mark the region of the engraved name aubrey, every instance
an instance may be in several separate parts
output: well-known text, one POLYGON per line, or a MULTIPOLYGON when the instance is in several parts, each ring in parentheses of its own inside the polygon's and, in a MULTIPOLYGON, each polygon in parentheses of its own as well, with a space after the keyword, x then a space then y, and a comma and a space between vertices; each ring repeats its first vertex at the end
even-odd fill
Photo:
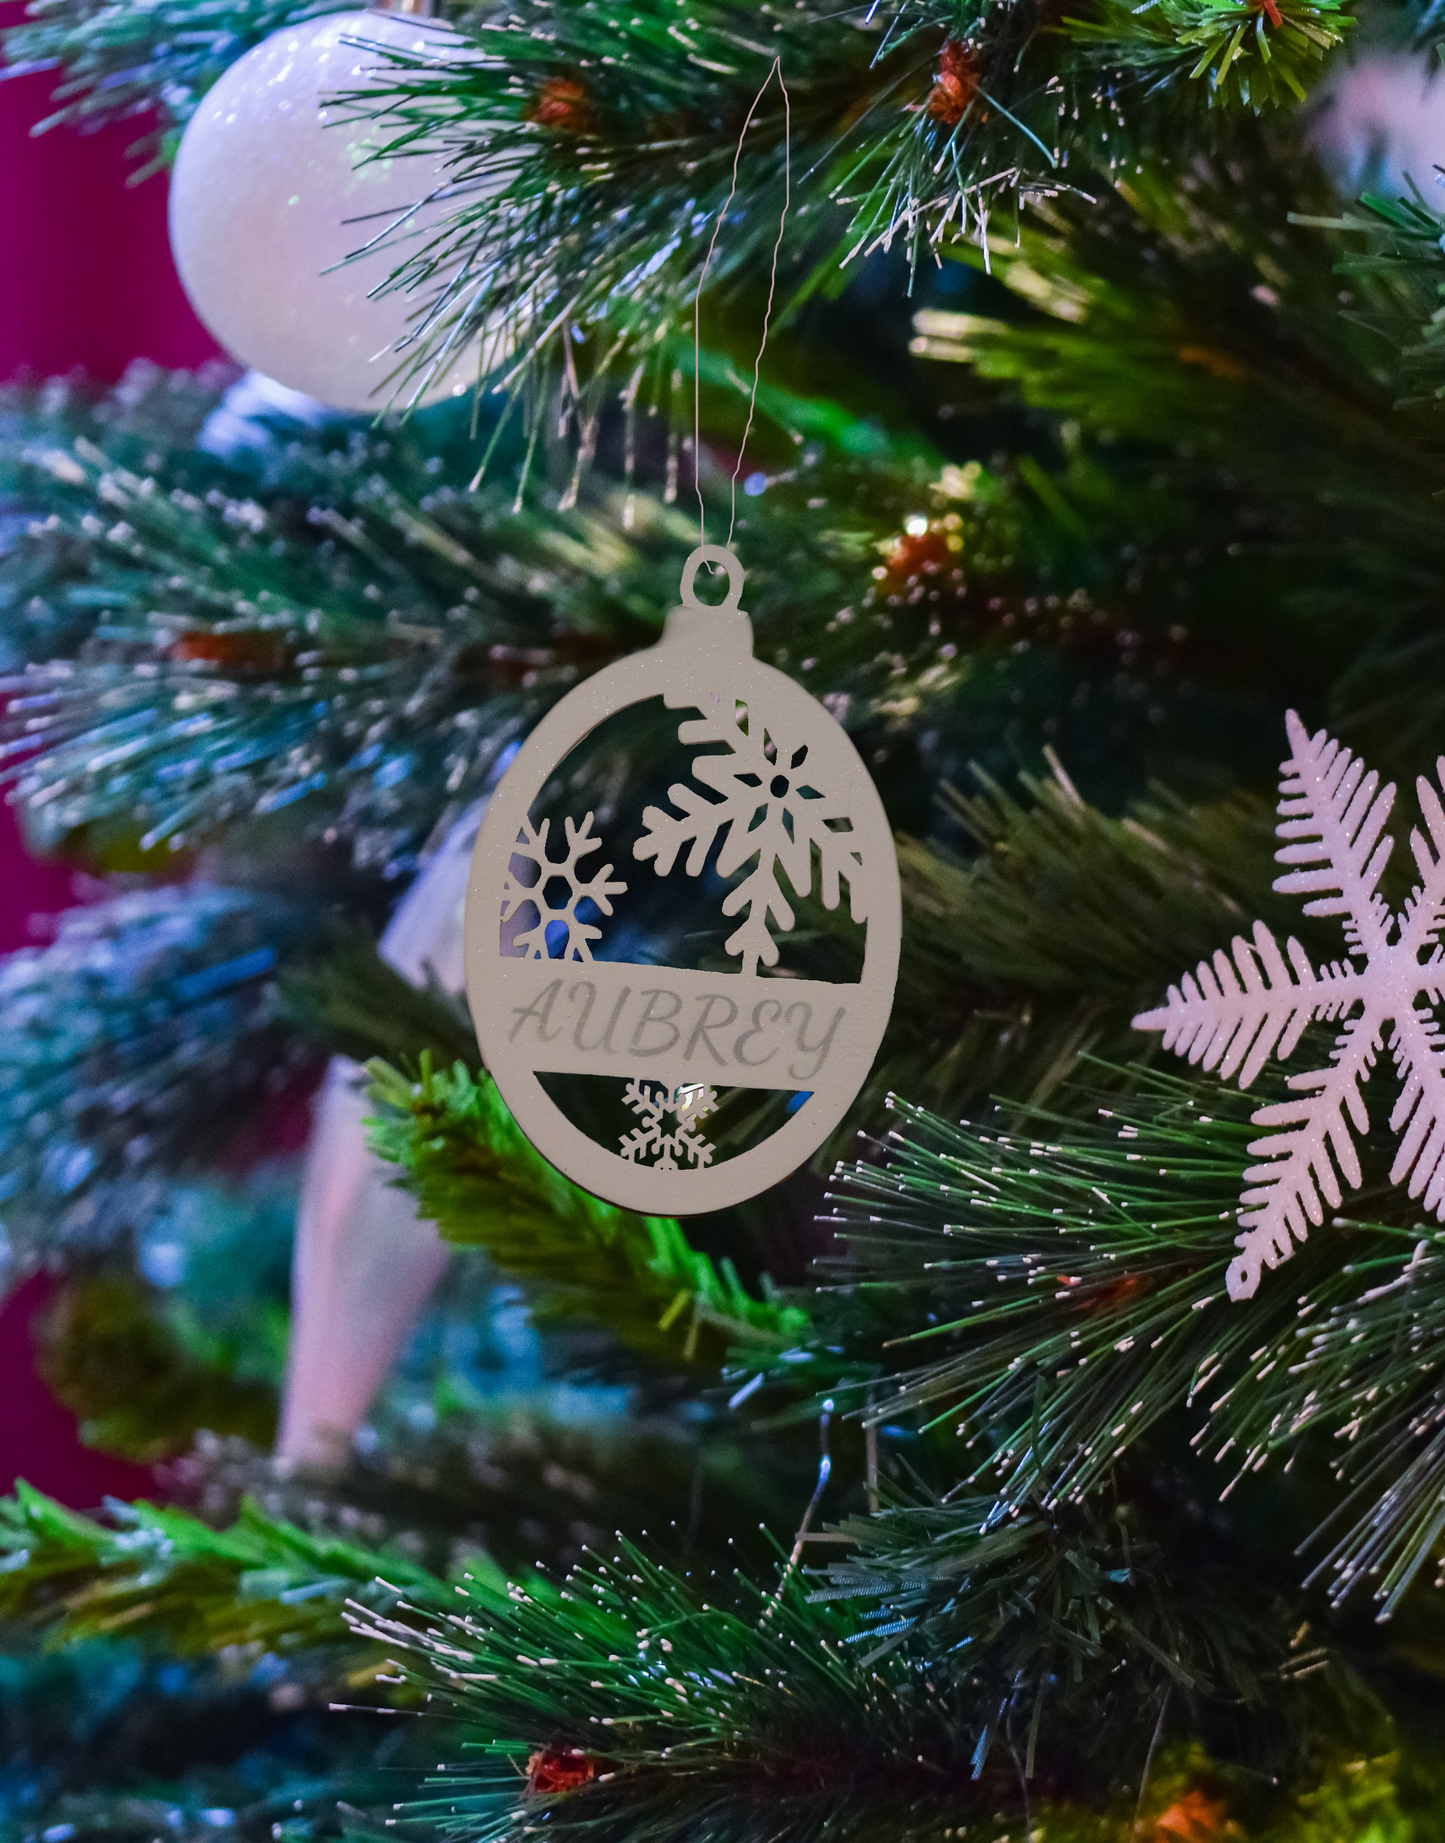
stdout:
POLYGON ((495 1023, 534 1071, 627 1075, 650 1072, 673 1082, 696 1080, 727 1086, 813 1091, 826 1069, 847 1057, 856 1026, 858 987, 803 980, 695 972, 671 968, 611 962, 572 963, 502 960, 483 1000, 495 1023))

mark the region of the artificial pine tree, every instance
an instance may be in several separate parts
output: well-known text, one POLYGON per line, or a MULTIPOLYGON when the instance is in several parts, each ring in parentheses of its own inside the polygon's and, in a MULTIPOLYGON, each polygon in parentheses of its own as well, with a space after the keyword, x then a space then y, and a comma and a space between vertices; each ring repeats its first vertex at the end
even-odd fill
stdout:
MULTIPOLYGON (((1438 7, 1329 0, 1043 0, 761 4, 513 0, 456 7, 426 53, 379 49, 352 100, 379 154, 450 176, 424 239, 391 223, 365 257, 414 310, 373 421, 214 376, 14 385, 0 402, 4 772, 33 845, 90 871, 97 899, 0 969, 0 1216, 10 1279, 46 1264, 62 1277, 41 1360, 98 1445, 158 1463, 169 1502, 74 1514, 22 1487, 0 1510, 0 1825, 17 1839, 246 1837, 950 1838, 1081 1843, 1420 1843, 1445 1831, 1445 1240, 1436 1211, 1441 804, 1445 218, 1431 176, 1343 197, 1315 164, 1315 128, 1351 58, 1437 52, 1438 7), (655 639, 696 532, 694 476, 714 524, 731 504, 760 654, 828 702, 866 759, 894 827, 906 901, 900 984, 883 1049, 845 1127, 813 1167, 751 1203, 688 1220, 639 1216, 580 1192, 527 1143, 487 1074, 449 966, 398 944, 523 737, 568 689, 655 639), (337 1449, 275 1458, 296 1170, 259 1154, 332 1057, 329 1097, 366 1085, 373 1152, 455 1255, 366 1416, 337 1449), (1302 1161, 1241 1285, 1232 1266, 1282 1168, 1256 1112, 1302 1161), (495 364, 465 400, 406 410, 475 341, 495 364), (1386 809, 1363 764, 1401 786, 1415 848, 1380 857, 1386 809)), ((322 9, 218 0, 37 0, 6 40, 11 65, 55 67, 61 128, 158 111, 141 159, 164 166, 209 86, 268 34, 322 9)), ((611 728, 588 763, 589 788, 618 787, 648 738, 611 728)), ((652 903, 645 946, 663 965, 682 921, 652 903)))

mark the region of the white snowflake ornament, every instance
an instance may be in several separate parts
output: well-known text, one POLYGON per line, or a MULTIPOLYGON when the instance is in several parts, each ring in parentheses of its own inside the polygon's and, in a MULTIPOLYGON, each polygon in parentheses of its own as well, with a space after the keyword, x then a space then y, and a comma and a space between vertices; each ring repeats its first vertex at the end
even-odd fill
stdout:
POLYGON ((520 867, 504 879, 502 918, 504 925, 516 918, 531 922, 511 935, 514 950, 520 949, 530 958, 592 959, 590 943, 600 938, 603 930, 579 917, 579 905, 588 900, 605 916, 613 913, 610 898, 627 890, 626 882, 611 881, 612 863, 584 875, 580 860, 601 848, 602 841, 590 835, 594 816, 589 812, 579 826, 569 816, 563 819, 567 850, 559 860, 551 857, 548 850, 549 820, 544 818, 535 833, 525 819, 513 849, 512 863, 520 867), (520 868, 523 863, 532 874, 525 878, 520 868), (561 953, 554 951, 562 935, 561 953))
MULTIPOLYGON (((693 553, 683 572, 681 596, 657 645, 608 667, 574 689, 534 729, 492 797, 473 856, 465 927, 469 998, 486 1066, 525 1134, 559 1169, 597 1195, 650 1214, 688 1214, 724 1208, 775 1184, 804 1162, 837 1126, 867 1077, 891 1008, 901 933, 901 898, 892 836, 875 788, 847 736, 829 712, 786 675, 753 657, 751 622, 738 604, 743 574, 732 552, 708 546, 693 553), (562 761, 602 721, 654 698, 681 714, 678 742, 700 749, 668 796, 671 810, 610 800, 620 815, 607 850, 648 862, 678 901, 739 918, 722 945, 729 966, 701 968, 614 957, 622 944, 601 925, 627 890, 609 864, 588 872, 601 848, 592 813, 564 820, 566 854, 560 853, 537 806, 562 761), (806 978, 784 963, 798 902, 815 894, 826 908, 839 909, 846 887, 848 915, 863 934, 862 972, 854 982, 806 978), (609 1142, 553 1095, 577 1091, 551 1076, 606 1076, 640 1123, 609 1142), (775 1091, 780 1106, 735 1112, 763 1124, 711 1143, 698 1128, 734 1089, 775 1091), (693 585, 704 561, 727 572, 728 595, 716 606, 699 601, 693 585)), ((721 928, 677 929, 681 939, 716 941, 721 928)))
MULTIPOLYGON (((1388 1124, 1400 1140, 1390 1177, 1445 1220, 1445 1040, 1430 1008, 1445 994, 1445 953, 1438 940, 1445 917, 1445 810, 1436 787, 1422 777, 1415 785, 1430 839, 1413 829, 1409 841, 1420 879, 1396 915, 1377 891, 1395 841, 1383 833, 1397 791, 1321 730, 1312 736, 1292 711, 1286 719, 1292 754, 1282 767, 1278 862, 1296 867, 1273 884, 1282 893, 1309 895, 1304 914, 1341 917, 1349 959, 1315 968, 1296 939, 1281 950, 1264 923, 1255 922, 1252 944, 1236 936, 1231 957, 1220 951, 1170 989, 1165 1004, 1133 1019, 1136 1029, 1162 1032, 1164 1046, 1248 1089, 1272 1053, 1287 1060, 1311 1020, 1343 1021, 1327 1067, 1287 1078, 1301 1098, 1261 1108, 1252 1123, 1272 1130, 1248 1148, 1265 1161, 1246 1169, 1237 1256, 1227 1272, 1228 1291, 1238 1301, 1255 1293, 1263 1267, 1277 1267, 1342 1200, 1341 1178, 1353 1189, 1363 1181, 1353 1135, 1369 1130, 1363 1091, 1390 1026, 1389 1046, 1403 1084, 1388 1124)), ((1445 787, 1445 756, 1436 771, 1445 787)))
POLYGON ((647 1161, 660 1170, 679 1170, 684 1162, 703 1167, 711 1162, 715 1148, 700 1134, 700 1121, 716 1110, 716 1094, 710 1084, 683 1085, 675 1089, 634 1078, 628 1082, 625 1098, 628 1106, 643 1119, 640 1126, 621 1135, 620 1149, 623 1159, 647 1161), (675 1127, 669 1132, 666 1123, 669 1114, 675 1119, 675 1127))
POLYGON ((819 857, 822 901, 829 910, 838 907, 840 878, 848 880, 852 920, 866 921, 866 890, 844 803, 827 798, 807 783, 807 744, 787 750, 740 702, 728 713, 682 724, 678 736, 683 743, 722 743, 727 752, 701 755, 690 766, 695 779, 721 796, 718 801, 675 783, 668 796, 684 813, 677 818, 651 806, 644 813, 645 834, 634 846, 634 857, 655 859, 658 875, 670 873, 682 844, 690 843, 686 874, 700 874, 715 836, 723 834, 716 867, 720 876, 729 877, 755 857, 757 867, 726 897, 721 911, 727 917, 746 909, 746 919, 725 944, 727 952, 742 955, 745 973, 756 973, 758 960, 775 965, 780 954, 770 923, 785 932, 795 927, 795 915, 777 879, 781 868, 797 896, 811 895, 814 850, 819 857))

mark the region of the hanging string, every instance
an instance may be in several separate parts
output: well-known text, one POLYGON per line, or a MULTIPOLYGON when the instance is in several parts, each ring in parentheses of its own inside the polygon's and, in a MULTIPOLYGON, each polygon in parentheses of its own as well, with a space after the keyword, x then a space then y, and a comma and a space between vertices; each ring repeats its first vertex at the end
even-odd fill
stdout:
POLYGON ((694 424, 693 441, 694 485, 699 508, 700 543, 706 545, 705 507, 700 481, 700 302, 719 233, 736 193, 745 138, 763 98, 775 75, 781 90, 785 114, 784 165, 784 200, 771 261, 770 281, 761 337, 754 367, 747 419, 742 441, 731 479, 731 509, 727 543, 731 546, 736 520, 736 488, 754 418, 762 361, 766 348, 775 296, 778 261, 791 199, 791 100, 782 74, 780 57, 776 57, 748 111, 736 147, 730 189, 714 223, 694 302, 694 424))

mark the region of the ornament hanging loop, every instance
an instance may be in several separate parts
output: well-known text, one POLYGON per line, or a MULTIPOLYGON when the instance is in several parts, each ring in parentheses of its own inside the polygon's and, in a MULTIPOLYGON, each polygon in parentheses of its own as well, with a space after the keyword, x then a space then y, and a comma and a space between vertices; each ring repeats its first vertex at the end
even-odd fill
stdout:
POLYGON ((693 550, 684 566, 679 590, 680 600, 667 617, 663 640, 682 643, 720 655, 751 655, 753 642, 751 621, 739 602, 745 578, 744 568, 732 550, 716 545, 702 545, 693 550), (697 595, 696 574, 703 564, 726 571, 727 593, 720 602, 706 602, 697 595))
POLYGON ((683 568, 680 587, 680 606, 702 612, 740 612, 740 600, 745 573, 739 559, 730 549, 715 545, 701 545, 693 550, 683 568), (714 569, 720 567, 725 571, 728 581, 727 594, 721 602, 714 603, 700 600, 696 592, 696 578, 699 568, 705 564, 714 569))

